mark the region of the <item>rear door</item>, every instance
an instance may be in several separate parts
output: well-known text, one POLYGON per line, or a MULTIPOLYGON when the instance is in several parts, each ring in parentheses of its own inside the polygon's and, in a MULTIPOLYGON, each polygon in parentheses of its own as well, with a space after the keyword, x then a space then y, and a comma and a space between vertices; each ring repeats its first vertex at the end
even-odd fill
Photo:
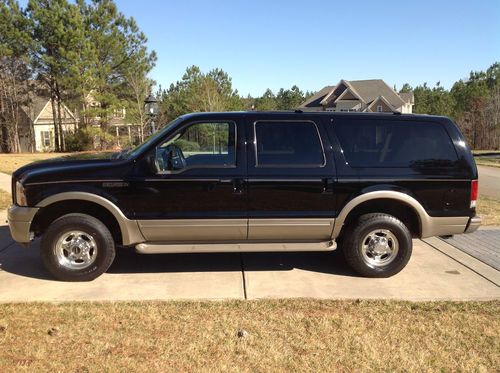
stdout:
POLYGON ((334 196, 333 192, 334 170, 331 148, 319 117, 304 115, 290 117, 276 116, 267 117, 255 115, 247 120, 247 138, 249 142, 247 158, 248 166, 248 209, 249 223, 248 240, 258 240, 295 241, 300 240, 330 240, 333 224, 334 196))

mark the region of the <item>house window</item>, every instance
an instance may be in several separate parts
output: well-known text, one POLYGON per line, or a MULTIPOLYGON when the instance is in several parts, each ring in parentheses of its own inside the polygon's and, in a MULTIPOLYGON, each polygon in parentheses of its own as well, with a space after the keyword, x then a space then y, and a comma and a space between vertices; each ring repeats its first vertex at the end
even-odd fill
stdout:
POLYGON ((114 112, 114 117, 118 119, 122 119, 125 118, 125 109, 115 109, 114 112))
POLYGON ((377 108, 377 112, 383 112, 383 106, 382 105, 378 105, 377 108))
POLYGON ((48 148, 51 147, 51 136, 50 131, 41 131, 42 144, 44 148, 48 148))

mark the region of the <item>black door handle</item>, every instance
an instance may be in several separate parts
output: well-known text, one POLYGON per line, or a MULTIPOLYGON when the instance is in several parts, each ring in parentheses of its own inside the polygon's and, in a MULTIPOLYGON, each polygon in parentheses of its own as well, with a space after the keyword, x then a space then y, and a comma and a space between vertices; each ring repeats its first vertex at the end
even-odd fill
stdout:
POLYGON ((323 178, 323 186, 322 193, 329 194, 333 193, 333 179, 329 178, 323 178))
POLYGON ((244 182, 242 179, 236 178, 237 179, 233 179, 233 194, 238 195, 240 195, 244 193, 244 182))

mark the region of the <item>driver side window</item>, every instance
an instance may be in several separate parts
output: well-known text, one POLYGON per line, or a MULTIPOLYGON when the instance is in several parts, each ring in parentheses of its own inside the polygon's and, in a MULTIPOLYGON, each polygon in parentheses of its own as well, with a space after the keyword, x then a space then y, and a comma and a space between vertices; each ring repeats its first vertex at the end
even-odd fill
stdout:
POLYGON ((236 166, 236 124, 233 122, 199 122, 186 126, 179 132, 156 148, 155 160, 159 172, 180 172, 189 168, 219 168, 232 167, 236 166))

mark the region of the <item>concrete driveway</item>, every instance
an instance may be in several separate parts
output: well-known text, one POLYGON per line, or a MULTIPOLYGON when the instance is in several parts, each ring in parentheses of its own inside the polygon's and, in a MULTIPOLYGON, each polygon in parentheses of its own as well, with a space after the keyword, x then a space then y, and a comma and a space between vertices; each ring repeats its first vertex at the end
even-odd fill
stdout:
MULTIPOLYGON (((405 270, 390 279, 369 279, 358 277, 348 269, 340 253, 265 253, 138 255, 131 250, 119 249, 115 262, 106 274, 94 281, 86 283, 67 283, 54 281, 41 265, 37 242, 26 248, 12 242, 6 225, 0 227, 0 302, 39 301, 77 301, 90 300, 101 301, 124 300, 239 299, 308 297, 317 298, 350 299, 364 298, 369 299, 440 300, 444 299, 465 300, 500 299, 500 272, 435 238, 426 242, 415 240, 413 257, 405 270)), ((5 221, 4 216, 0 216, 1 222, 5 221)))

